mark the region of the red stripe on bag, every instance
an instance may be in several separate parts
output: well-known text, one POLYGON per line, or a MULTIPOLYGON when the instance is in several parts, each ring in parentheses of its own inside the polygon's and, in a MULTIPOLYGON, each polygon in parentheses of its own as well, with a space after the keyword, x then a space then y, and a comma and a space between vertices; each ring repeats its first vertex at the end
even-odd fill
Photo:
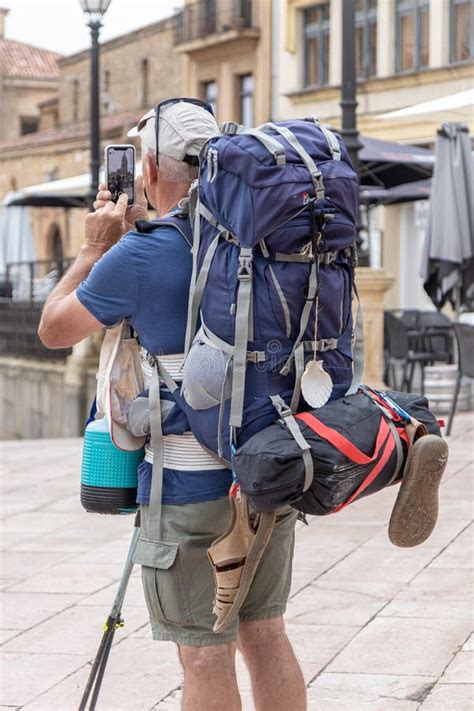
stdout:
POLYGON ((390 429, 388 424, 383 417, 381 421, 373 455, 370 457, 360 450, 341 434, 335 430, 325 425, 309 412, 305 412, 296 415, 296 419, 300 419, 315 432, 321 437, 337 448, 349 459, 355 463, 363 465, 368 464, 374 461, 378 458, 380 451, 387 438, 390 433, 390 429))
POLYGON ((386 464, 395 448, 395 443, 394 438, 392 435, 387 442, 387 443, 380 459, 355 492, 343 503, 334 509, 332 513, 338 512, 344 508, 357 498, 376 478, 386 464))
POLYGON ((409 441, 407 433, 405 429, 404 429, 400 431, 397 430, 400 438, 401 439, 409 446, 409 441))

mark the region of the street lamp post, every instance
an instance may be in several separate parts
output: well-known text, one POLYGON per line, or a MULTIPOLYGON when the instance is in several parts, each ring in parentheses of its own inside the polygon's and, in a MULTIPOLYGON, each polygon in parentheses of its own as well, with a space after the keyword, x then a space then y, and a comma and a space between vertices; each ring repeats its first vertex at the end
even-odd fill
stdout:
MULTIPOLYGON (((356 97, 357 88, 355 38, 355 18, 356 0, 343 0, 342 5, 342 73, 341 92, 342 126, 341 135, 345 143, 355 171, 359 174, 358 152, 362 146, 358 137, 356 108, 358 104, 356 97)), ((358 209, 357 218, 357 236, 356 241, 360 265, 368 265, 368 255, 362 248, 360 211, 358 209)))
POLYGON ((99 85, 99 35, 102 24, 101 20, 110 5, 111 0, 80 0, 81 7, 88 17, 88 24, 91 33, 90 72, 90 155, 91 180, 89 201, 91 206, 95 199, 99 182, 100 154, 100 108, 99 85))
POLYGON ((358 103, 356 97, 356 64, 355 41, 355 12, 356 0, 343 0, 342 5, 342 80, 340 105, 342 110, 342 128, 341 133, 355 169, 358 174, 358 155, 361 145, 358 139, 356 108, 358 103))

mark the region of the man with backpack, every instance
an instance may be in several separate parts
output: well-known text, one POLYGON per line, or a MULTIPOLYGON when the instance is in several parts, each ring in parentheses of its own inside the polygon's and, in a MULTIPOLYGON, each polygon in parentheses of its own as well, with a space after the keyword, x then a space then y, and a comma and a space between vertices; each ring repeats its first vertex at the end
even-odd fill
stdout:
MULTIPOLYGON (((230 519, 227 493, 232 483, 231 472, 204 449, 177 416, 174 428, 163 430, 162 446, 154 458, 151 447, 139 471, 138 501, 142 504, 141 549, 136 561, 141 563, 144 590, 155 640, 171 640, 177 644, 184 673, 183 709, 187 711, 238 710, 241 706, 235 668, 237 640, 250 672, 257 711, 302 711, 307 707, 304 679, 287 636, 282 619, 290 589, 296 512, 288 507, 279 512, 263 557, 240 610, 218 635, 213 630, 216 621, 212 611, 214 580, 206 552, 217 537, 222 537, 231 561, 246 555, 246 540, 254 537, 253 523, 246 517, 233 525, 245 509, 237 503, 230 519), (149 509, 150 495, 158 485, 154 466, 162 456, 162 507, 158 525, 159 539, 149 509)), ((198 100, 170 99, 158 105, 141 119, 134 134, 141 137, 143 152, 143 182, 137 181, 135 206, 127 210, 127 197, 120 196, 116 205, 102 185, 95 204, 96 211, 86 216, 84 244, 75 262, 52 293, 45 306, 39 330, 40 339, 50 348, 69 347, 102 328, 126 319, 138 335, 142 346, 145 381, 153 388, 153 378, 162 377, 162 411, 173 390, 173 380, 180 381, 185 342, 188 295, 192 272, 186 204, 191 182, 197 177, 198 156, 203 145, 218 130, 211 111, 198 100), (144 189, 161 220, 149 223, 144 189)), ((236 563, 220 570, 224 597, 227 573, 230 580, 236 563)))

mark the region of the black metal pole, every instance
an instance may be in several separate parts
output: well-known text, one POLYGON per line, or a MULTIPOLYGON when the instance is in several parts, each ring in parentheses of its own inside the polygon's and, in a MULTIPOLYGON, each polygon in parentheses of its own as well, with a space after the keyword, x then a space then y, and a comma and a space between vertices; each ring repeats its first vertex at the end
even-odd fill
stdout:
MULTIPOLYGON (((342 127, 341 134, 351 159, 355 171, 359 176, 359 168, 358 153, 362 145, 359 140, 357 126, 357 83, 355 37, 355 18, 356 0, 343 0, 342 5, 342 74, 341 91, 342 127)), ((359 264, 368 266, 368 254, 361 249, 362 241, 360 236, 361 226, 360 212, 358 208, 357 221, 357 235, 356 242, 358 250, 359 264)))
POLYGON ((357 86, 356 81, 355 25, 355 12, 356 0, 343 0, 342 5, 342 80, 340 105, 342 110, 342 128, 341 133, 355 169, 358 174, 358 152, 361 147, 358 137, 356 109, 358 104, 356 97, 357 86))
POLYGON ((92 20, 89 24, 91 33, 90 90, 90 143, 91 159, 90 163, 91 171, 90 200, 91 209, 97 192, 99 182, 100 154, 100 111, 99 88, 99 36, 101 25, 100 20, 92 20))

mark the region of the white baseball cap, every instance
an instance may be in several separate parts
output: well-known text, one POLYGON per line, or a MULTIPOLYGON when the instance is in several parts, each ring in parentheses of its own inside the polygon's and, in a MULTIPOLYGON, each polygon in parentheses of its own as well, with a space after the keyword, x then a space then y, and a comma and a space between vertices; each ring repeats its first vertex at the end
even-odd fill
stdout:
MULTIPOLYGON (((165 155, 179 161, 184 161, 188 158, 197 157, 206 141, 219 131, 216 121, 211 112, 202 106, 183 99, 176 99, 169 103, 164 102, 159 111, 159 154, 165 155)), ((156 108, 147 112, 140 120, 137 125, 128 132, 129 137, 139 136, 144 144, 150 149, 156 153, 156 108)))

